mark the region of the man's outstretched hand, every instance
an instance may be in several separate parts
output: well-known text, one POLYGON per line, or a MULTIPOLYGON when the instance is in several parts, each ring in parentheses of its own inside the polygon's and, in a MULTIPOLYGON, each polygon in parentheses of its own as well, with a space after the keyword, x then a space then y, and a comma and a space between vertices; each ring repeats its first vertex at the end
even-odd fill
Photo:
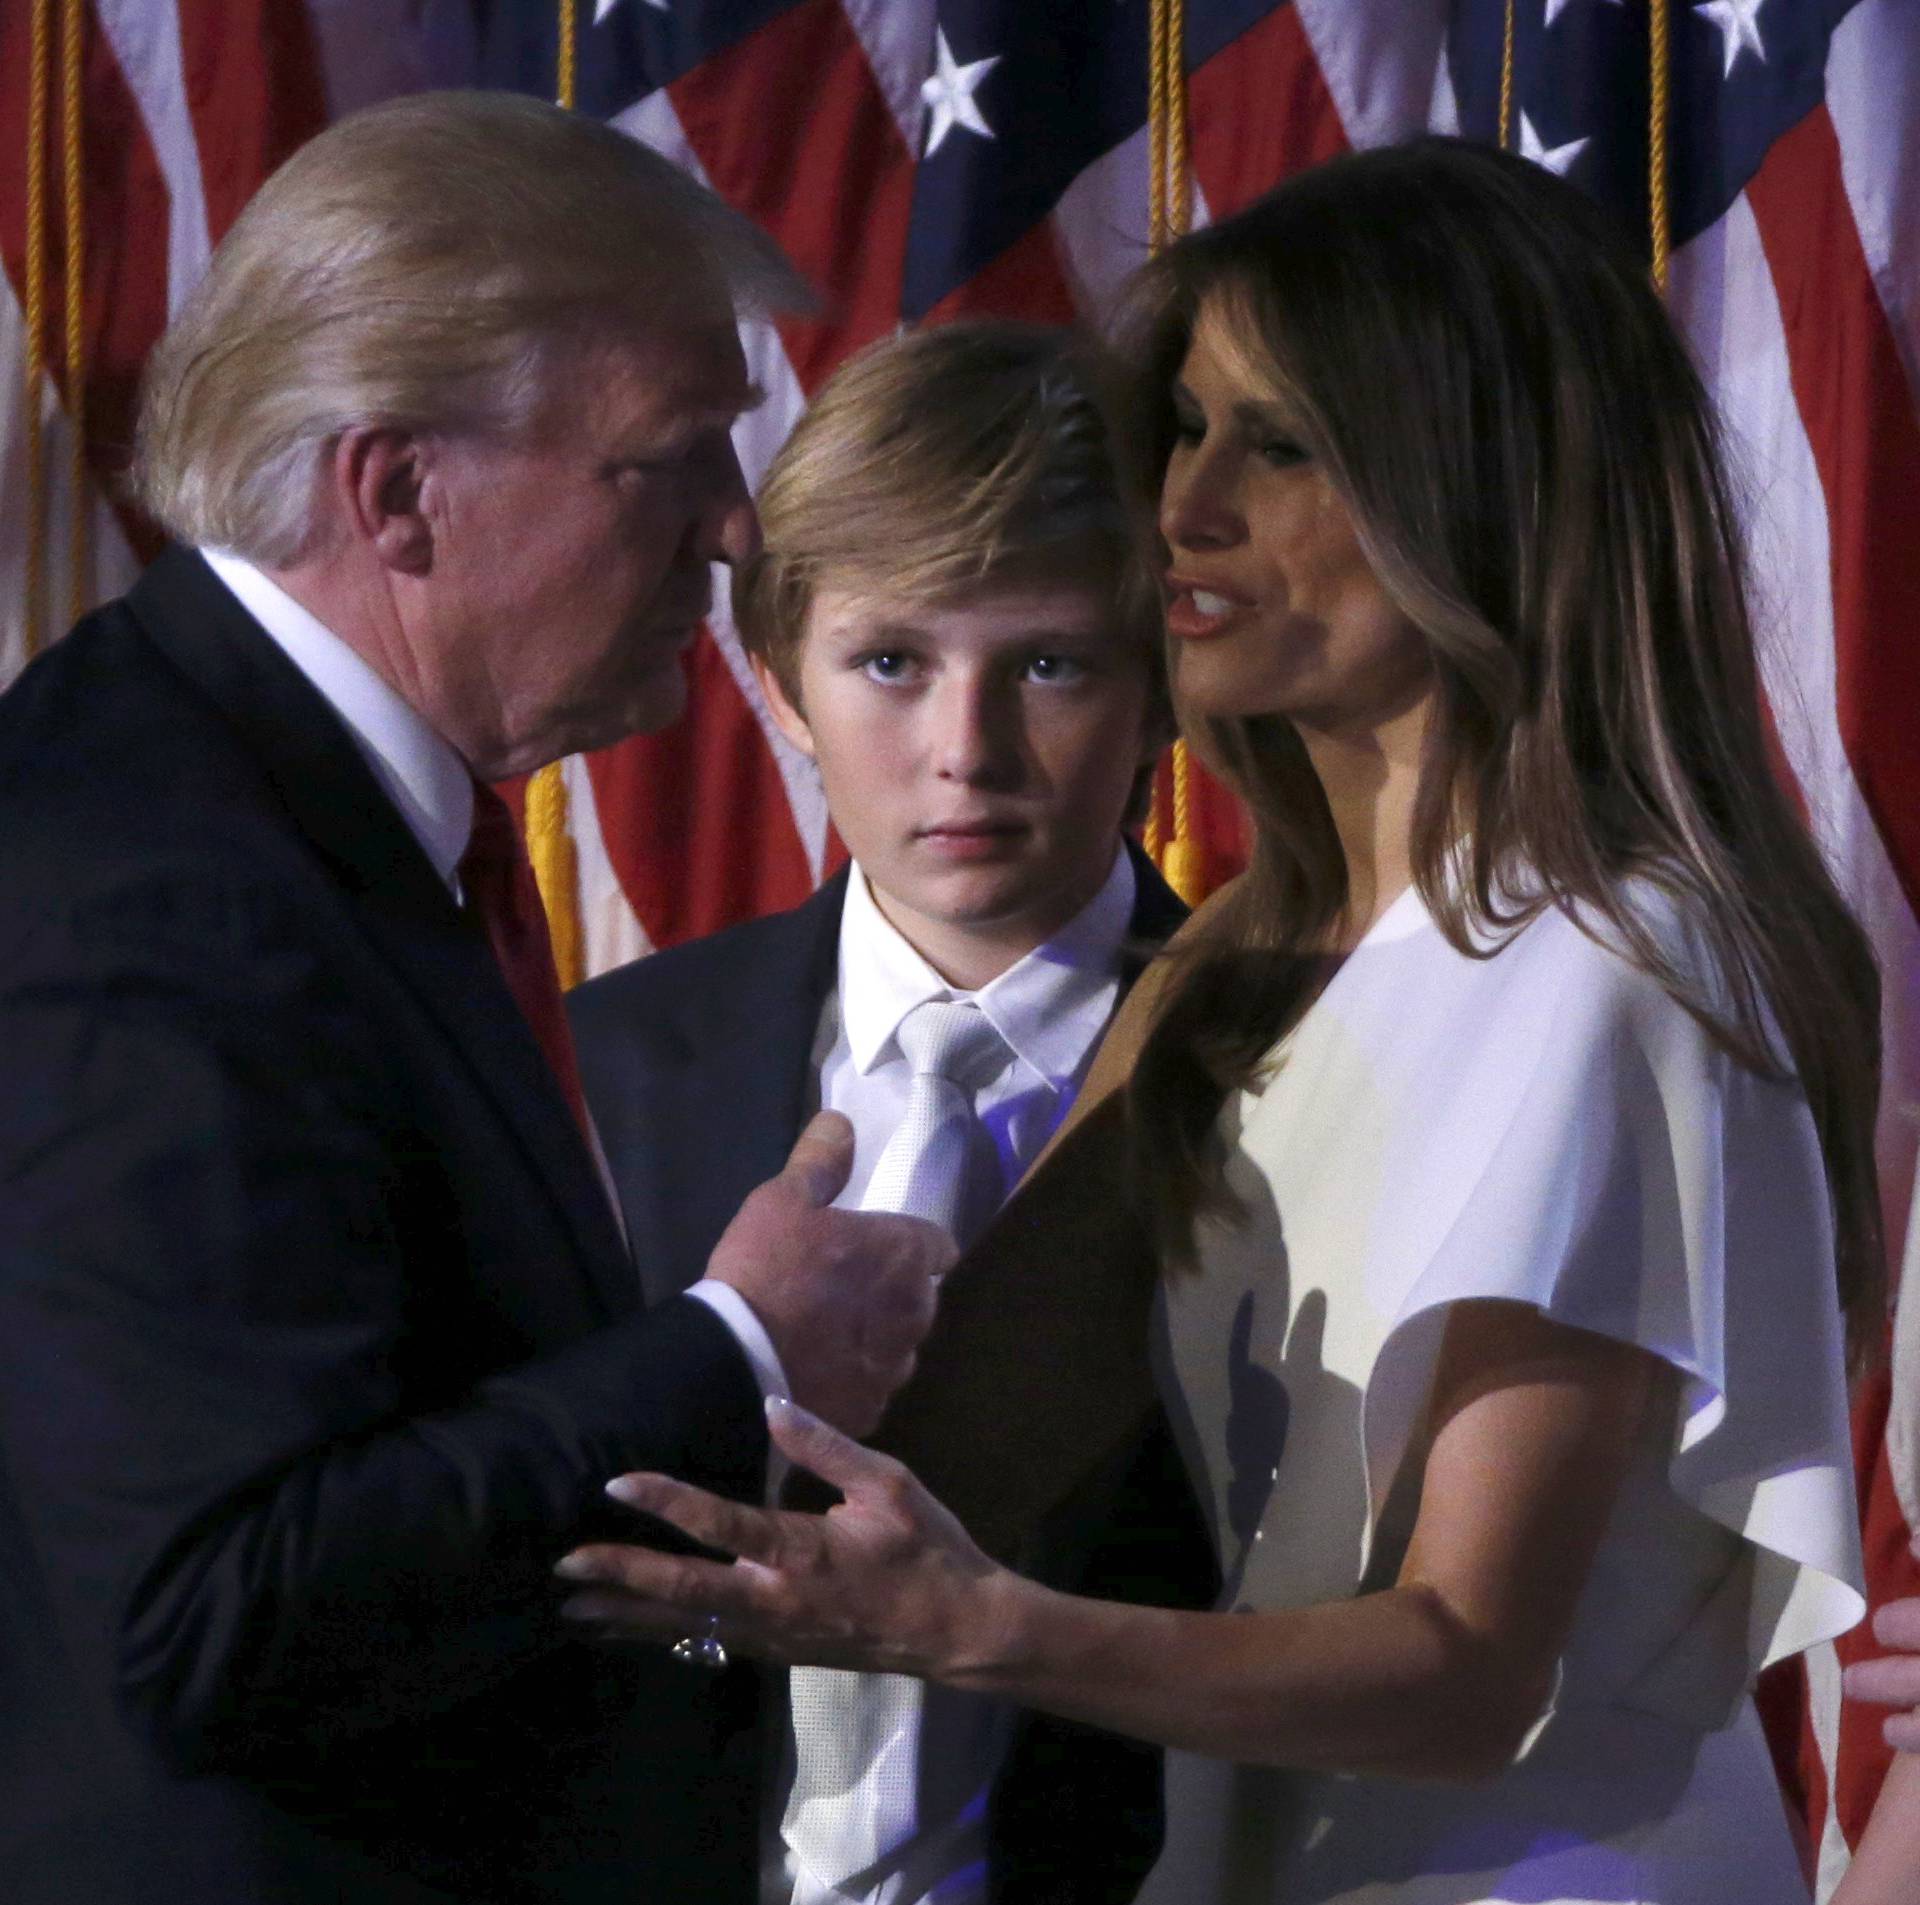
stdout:
POLYGON ((838 1113, 822 1111, 802 1131, 781 1173, 751 1193, 713 1250, 706 1275, 733 1288, 748 1302, 770 1335, 797 1403, 856 1438, 872 1432, 894 1392, 911 1376, 917 1350, 933 1321, 938 1281, 957 1255, 951 1239, 936 1226, 913 1217, 832 1209, 852 1169, 854 1143, 851 1125, 838 1113))

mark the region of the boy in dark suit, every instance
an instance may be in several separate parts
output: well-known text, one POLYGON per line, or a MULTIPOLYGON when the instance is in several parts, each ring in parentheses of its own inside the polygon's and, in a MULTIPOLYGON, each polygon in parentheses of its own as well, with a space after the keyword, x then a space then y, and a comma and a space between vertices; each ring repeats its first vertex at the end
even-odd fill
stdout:
MULTIPOLYGON (((842 368, 771 466, 759 500, 765 547, 736 572, 735 619, 780 729, 815 763, 851 863, 800 908, 645 960, 580 988, 569 1002, 585 1084, 644 1275, 693 1277, 727 1217, 817 1108, 841 1110, 856 1131, 854 1168, 840 1203, 932 1217, 965 1244, 999 1205, 1067 1112, 1114 1004, 1185 910, 1123 833, 1168 728, 1157 577, 1122 484, 1096 364, 1067 336, 1003 323, 962 323, 884 342, 842 368)), ((1158 1756, 896 1677, 805 1670, 792 1675, 791 1728, 768 1798, 764 1899, 782 1905, 1131 1896, 1158 1845, 1158 1756)), ((1133 1598, 1202 1598, 1207 1585, 1166 1532, 1193 1513, 1162 1430, 1111 1503, 1061 1522, 1029 1564, 1062 1583, 1133 1598)))

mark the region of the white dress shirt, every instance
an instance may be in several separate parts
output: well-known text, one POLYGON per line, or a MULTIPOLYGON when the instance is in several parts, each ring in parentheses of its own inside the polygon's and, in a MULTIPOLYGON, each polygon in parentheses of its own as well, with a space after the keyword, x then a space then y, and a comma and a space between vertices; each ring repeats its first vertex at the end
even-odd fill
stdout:
MULTIPOLYGON (((999 1156, 1003 1196, 1014 1187, 1069 1110, 1119 996, 1121 959, 1136 899, 1134 866, 1122 847, 1096 896, 1051 939, 974 993, 948 985, 882 914, 859 867, 852 868, 842 914, 836 989, 824 1005, 814 1048, 818 1103, 849 1117, 857 1144, 852 1175, 836 1203, 858 1208, 881 1154, 906 1111, 913 1075, 895 1036, 906 1015, 929 1000, 968 999, 993 1023, 1008 1051, 1002 1067, 973 1090, 973 1105, 999 1156)), ((948 1790, 931 1802, 940 1818, 902 1848, 875 1889, 852 1896, 826 1885, 789 1856, 781 1832, 793 1775, 791 1741, 783 1777, 773 1783, 764 1820, 763 1897, 767 1905, 835 1905, 854 1896, 867 1905, 979 1905, 986 1892, 985 1798, 1006 1748, 1011 1713, 1002 1704, 930 1687, 913 1753, 926 1753, 934 1784, 948 1790)), ((871 1772, 847 1802, 877 1804, 871 1772)))
POLYGON ((900 1023, 915 1007, 930 1000, 971 999, 997 1030, 1011 1053, 1004 1067, 974 1091, 974 1110, 992 1137, 1001 1162, 1004 1195, 1012 1190, 1067 1113, 1118 997, 1120 957, 1135 903, 1136 879, 1128 853, 1121 849, 1096 896, 1052 938, 975 993, 948 985, 882 914, 859 867, 851 868, 842 915, 836 988, 824 1007, 814 1049, 820 1105, 844 1113, 854 1126, 856 1149, 852 1177, 835 1203, 858 1208, 881 1152, 906 1109, 912 1075, 895 1037, 900 1023))
MULTIPOLYGON (((254 565, 225 551, 199 551, 215 574, 329 706, 456 901, 462 898, 456 869, 472 833, 473 793, 470 772, 457 750, 360 655, 254 565)), ((740 1344, 764 1396, 787 1394, 786 1378, 770 1337, 749 1304, 732 1287, 704 1278, 687 1292, 713 1310, 740 1344)), ((604 1183, 607 1176, 596 1138, 593 1145, 604 1183)))

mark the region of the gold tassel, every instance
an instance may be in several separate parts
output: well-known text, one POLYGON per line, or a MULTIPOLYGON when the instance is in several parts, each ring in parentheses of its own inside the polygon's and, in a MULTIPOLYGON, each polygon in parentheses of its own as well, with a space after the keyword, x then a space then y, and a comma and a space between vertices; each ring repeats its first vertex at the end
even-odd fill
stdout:
POLYGON ((525 804, 527 847, 547 917, 556 972, 563 991, 579 983, 585 975, 584 946, 578 899, 578 857, 569 829, 569 799, 561 762, 554 762, 539 770, 528 783, 525 804))
POLYGON ((1192 825, 1192 766, 1185 740, 1176 740, 1173 751, 1173 838, 1166 844, 1161 864, 1163 876, 1179 897, 1190 906, 1197 906, 1212 888, 1208 859, 1192 825))
POLYGON ((1167 884, 1189 908, 1199 905, 1212 889, 1205 853, 1198 842, 1190 838, 1176 838, 1165 845, 1160 860, 1160 870, 1167 884))

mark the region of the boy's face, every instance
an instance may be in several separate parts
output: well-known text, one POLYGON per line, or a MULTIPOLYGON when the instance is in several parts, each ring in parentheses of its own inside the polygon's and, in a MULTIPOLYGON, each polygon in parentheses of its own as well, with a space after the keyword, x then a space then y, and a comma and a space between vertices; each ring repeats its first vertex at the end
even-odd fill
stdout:
POLYGON ((931 607, 862 589, 824 587, 816 592, 800 653, 797 708, 764 669, 760 674, 781 729, 819 765, 832 818, 887 917, 949 981, 976 988, 1047 939, 1089 901, 1109 874, 1135 774, 1150 753, 1147 670, 1139 650, 1116 631, 1110 601, 1091 581, 986 582, 962 601, 931 607))

